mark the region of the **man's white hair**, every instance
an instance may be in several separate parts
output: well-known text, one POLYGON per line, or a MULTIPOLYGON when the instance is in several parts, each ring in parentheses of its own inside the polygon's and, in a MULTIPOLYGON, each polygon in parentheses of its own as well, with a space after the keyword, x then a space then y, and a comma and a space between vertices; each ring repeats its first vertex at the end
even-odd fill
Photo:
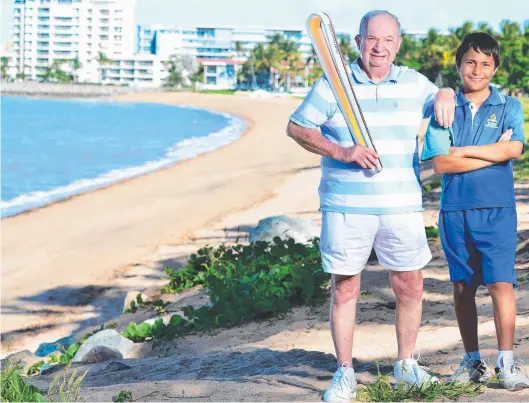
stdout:
POLYGON ((374 10, 365 14, 362 18, 360 22, 359 31, 359 36, 365 37, 367 33, 367 29, 368 23, 370 19, 379 15, 386 15, 392 18, 396 22, 398 29, 398 33, 400 37, 401 33, 401 25, 397 17, 393 14, 385 10, 374 10))

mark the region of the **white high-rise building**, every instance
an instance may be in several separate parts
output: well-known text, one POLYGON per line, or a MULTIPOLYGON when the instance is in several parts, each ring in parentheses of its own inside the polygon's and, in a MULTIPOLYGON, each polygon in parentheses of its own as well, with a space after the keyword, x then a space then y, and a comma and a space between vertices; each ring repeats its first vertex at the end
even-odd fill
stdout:
MULTIPOLYGON (((296 29, 253 27, 221 26, 163 26, 156 24, 150 25, 138 25, 137 32, 137 53, 153 53, 165 59, 174 54, 185 54, 199 58, 226 59, 244 55, 260 43, 264 44, 268 42, 270 38, 277 34, 294 41, 298 46, 302 57, 308 57, 312 51, 311 41, 306 30, 296 29)), ((352 34, 348 32, 337 32, 338 37, 347 36, 352 38, 352 34)))
POLYGON ((17 74, 36 80, 44 75, 48 67, 52 66, 55 60, 61 62, 61 68, 70 72, 76 68, 77 80, 83 82, 96 82, 100 80, 99 64, 100 54, 110 59, 132 56, 135 52, 135 26, 134 22, 135 0, 14 0, 13 19, 13 49, 17 74))

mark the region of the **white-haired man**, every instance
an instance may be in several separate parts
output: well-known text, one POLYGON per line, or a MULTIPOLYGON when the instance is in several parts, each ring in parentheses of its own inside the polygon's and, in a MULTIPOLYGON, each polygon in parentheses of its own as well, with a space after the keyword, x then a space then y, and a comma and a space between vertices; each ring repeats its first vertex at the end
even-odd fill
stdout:
POLYGON ((411 69, 393 64, 402 41, 398 18, 387 11, 378 10, 367 13, 361 20, 359 32, 355 39, 361 56, 351 64, 352 81, 372 137, 377 147, 378 153, 354 143, 325 77, 321 77, 315 84, 300 107, 290 117, 287 133, 304 148, 322 156, 322 177, 319 188, 322 225, 320 245, 324 272, 332 273, 331 288, 331 330, 338 363, 338 368, 324 397, 325 401, 346 401, 356 396, 356 382, 352 361, 352 352, 356 305, 360 290, 360 277, 374 246, 380 264, 389 270, 391 285, 396 297, 396 324, 398 355, 394 371, 396 381, 420 385, 439 380, 418 365, 412 357, 421 320, 423 281, 421 270, 431 259, 422 216, 422 191, 420 183, 417 137, 421 121, 435 110, 436 116, 441 125, 448 127, 453 121, 455 92, 451 89, 438 90, 426 77, 411 69), (380 157, 384 167, 378 175, 370 172, 380 157))

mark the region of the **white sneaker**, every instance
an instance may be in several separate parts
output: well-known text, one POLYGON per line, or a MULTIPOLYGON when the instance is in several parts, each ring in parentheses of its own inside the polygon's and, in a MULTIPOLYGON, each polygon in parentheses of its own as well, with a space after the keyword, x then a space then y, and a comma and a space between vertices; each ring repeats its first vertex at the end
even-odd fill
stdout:
POLYGON ((506 389, 511 391, 515 391, 526 388, 529 388, 529 379, 527 374, 524 368, 522 360, 517 360, 512 362, 501 368, 496 368, 496 372, 499 376, 500 384, 506 389))
POLYGON ((394 368, 394 377, 397 384, 401 383, 405 383, 411 386, 415 385, 420 388, 433 383, 439 383, 439 379, 436 377, 429 374, 426 367, 419 366, 417 360, 413 359, 396 361, 394 368))
POLYGON ((483 360, 478 360, 478 361, 470 359, 466 353, 460 365, 454 373, 448 380, 448 382, 465 384, 470 382, 479 383, 484 383, 488 382, 491 378, 490 372, 488 368, 483 360))
POLYGON ((356 397, 357 382, 355 376, 354 369, 350 367, 340 367, 334 374, 329 389, 325 393, 323 397, 323 401, 328 402, 347 402, 356 397))

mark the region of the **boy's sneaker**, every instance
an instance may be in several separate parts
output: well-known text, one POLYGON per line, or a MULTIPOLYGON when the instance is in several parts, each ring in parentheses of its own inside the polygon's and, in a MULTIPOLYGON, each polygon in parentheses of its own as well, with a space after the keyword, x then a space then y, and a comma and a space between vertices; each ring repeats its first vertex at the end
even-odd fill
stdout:
POLYGON ((525 388, 529 388, 529 379, 527 374, 524 368, 522 360, 518 360, 512 362, 501 368, 497 368, 495 369, 501 384, 505 389, 512 391, 516 391, 525 388))
POLYGON ((326 402, 347 402, 356 397, 357 382, 355 376, 354 369, 349 367, 340 367, 334 374, 329 389, 324 393, 323 400, 326 402))
POLYGON ((398 361, 396 362, 394 368, 394 377, 397 384, 401 383, 405 383, 411 386, 415 385, 420 388, 433 383, 439 383, 439 378, 429 374, 426 367, 419 366, 417 360, 411 359, 398 361))
POLYGON ((478 361, 470 359, 466 353, 460 365, 455 372, 449 379, 448 381, 454 383, 461 383, 463 384, 471 382, 478 383, 486 383, 491 379, 491 375, 488 368, 483 360, 478 361))

